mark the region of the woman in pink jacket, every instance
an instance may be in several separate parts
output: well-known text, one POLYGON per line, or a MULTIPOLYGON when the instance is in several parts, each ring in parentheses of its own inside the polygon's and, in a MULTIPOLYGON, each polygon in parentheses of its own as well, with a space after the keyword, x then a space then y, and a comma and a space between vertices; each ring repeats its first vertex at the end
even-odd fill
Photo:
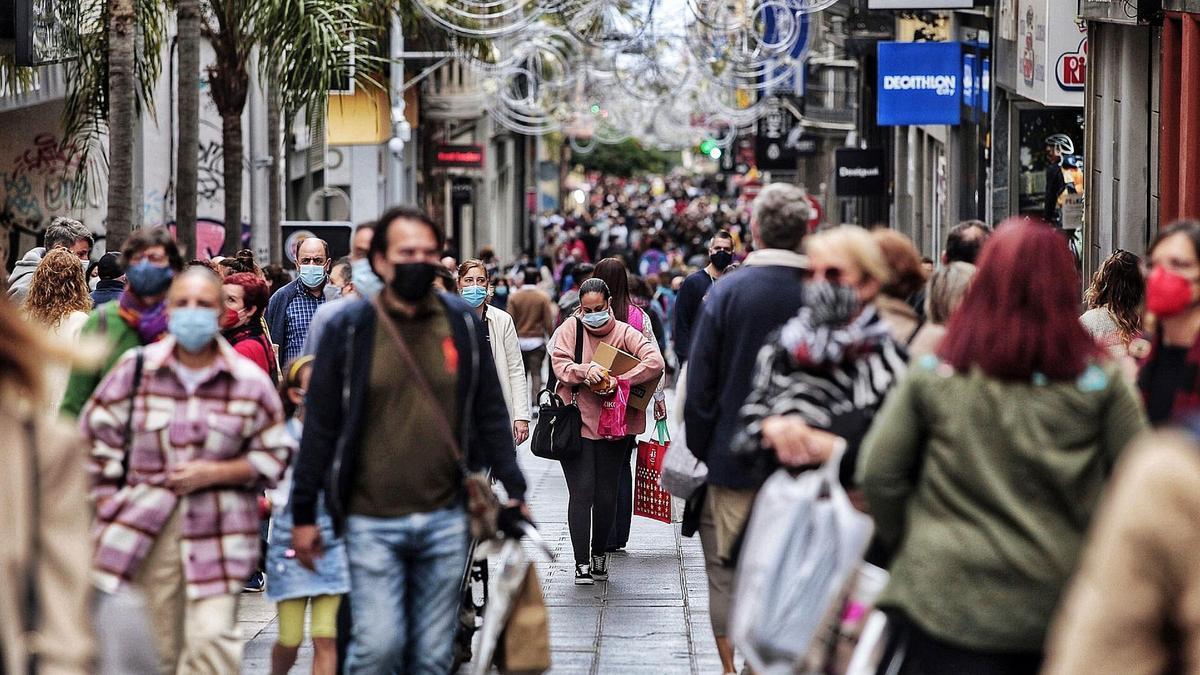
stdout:
MULTIPOLYGON (((562 462, 569 493, 568 522, 576 563, 576 584, 585 585, 608 579, 606 544, 616 511, 618 483, 622 466, 627 460, 625 435, 607 439, 598 432, 603 403, 616 394, 602 389, 615 386, 615 378, 607 377, 603 367, 591 362, 593 355, 602 342, 638 357, 639 365, 619 376, 633 385, 649 382, 663 373, 664 361, 656 346, 639 331, 612 315, 610 289, 602 280, 592 278, 580 287, 580 307, 573 320, 564 321, 553 338, 552 368, 559 381, 557 392, 566 401, 575 397, 571 387, 581 385, 576 399, 583 421, 581 451, 577 456, 562 462), (577 337, 582 340, 582 360, 576 364, 574 356, 577 337)), ((646 412, 630 407, 626 409, 627 433, 638 434, 645 430, 646 412)))

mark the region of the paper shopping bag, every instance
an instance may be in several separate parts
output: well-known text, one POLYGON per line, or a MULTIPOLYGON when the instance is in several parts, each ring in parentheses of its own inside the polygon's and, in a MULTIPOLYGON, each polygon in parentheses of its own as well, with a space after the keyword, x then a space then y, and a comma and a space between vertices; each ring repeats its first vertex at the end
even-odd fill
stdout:
POLYGON ((635 483, 634 515, 641 516, 667 523, 672 521, 671 496, 660 487, 663 463, 670 443, 665 421, 659 421, 654 438, 649 441, 639 442, 638 448, 635 483))
POLYGON ((550 668, 549 615, 545 604, 535 566, 530 564, 508 620, 498 642, 494 662, 501 673, 508 675, 536 675, 544 672, 550 668))

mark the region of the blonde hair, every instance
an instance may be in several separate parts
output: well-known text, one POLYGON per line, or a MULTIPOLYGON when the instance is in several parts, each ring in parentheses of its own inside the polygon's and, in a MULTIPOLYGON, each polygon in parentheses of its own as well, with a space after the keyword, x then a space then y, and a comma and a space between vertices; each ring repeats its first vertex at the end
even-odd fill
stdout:
POLYGON ((961 304, 969 288, 977 268, 971 263, 956 261, 942 267, 935 271, 930 279, 926 299, 926 314, 931 324, 944 325, 961 304))
POLYGON ((808 237, 805 242, 805 249, 810 255, 814 249, 830 249, 842 253, 862 271, 863 275, 885 286, 891 282, 892 273, 880 246, 867 230, 854 225, 843 225, 821 231, 808 237))
POLYGON ((79 257, 66 249, 56 248, 47 251, 33 273, 28 294, 24 302, 23 309, 30 318, 47 327, 57 327, 64 317, 76 311, 89 312, 92 308, 92 302, 83 268, 79 257))

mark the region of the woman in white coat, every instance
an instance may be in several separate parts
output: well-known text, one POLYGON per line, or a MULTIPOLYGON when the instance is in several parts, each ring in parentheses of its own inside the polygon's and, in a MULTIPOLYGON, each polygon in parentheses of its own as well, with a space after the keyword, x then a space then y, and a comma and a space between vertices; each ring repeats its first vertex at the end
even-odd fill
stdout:
POLYGON ((508 313, 487 304, 489 279, 485 264, 477 259, 468 259, 461 263, 458 269, 458 290, 463 299, 475 310, 488 329, 487 338, 495 361, 504 398, 510 415, 514 439, 518 446, 529 438, 530 408, 525 371, 514 321, 508 313))

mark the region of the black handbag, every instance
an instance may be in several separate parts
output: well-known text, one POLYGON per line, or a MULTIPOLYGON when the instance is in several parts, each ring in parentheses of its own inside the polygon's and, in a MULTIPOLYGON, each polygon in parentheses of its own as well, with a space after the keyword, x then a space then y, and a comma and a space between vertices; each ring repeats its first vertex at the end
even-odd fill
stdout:
MULTIPOLYGON (((538 457, 559 461, 577 456, 581 449, 582 427, 581 413, 576 402, 580 385, 572 386, 572 400, 568 403, 556 394, 557 380, 551 364, 548 386, 538 394, 538 419, 531 441, 531 452, 538 457)), ((574 359, 575 363, 582 363, 582 339, 583 327, 580 319, 575 318, 577 330, 574 359)))

